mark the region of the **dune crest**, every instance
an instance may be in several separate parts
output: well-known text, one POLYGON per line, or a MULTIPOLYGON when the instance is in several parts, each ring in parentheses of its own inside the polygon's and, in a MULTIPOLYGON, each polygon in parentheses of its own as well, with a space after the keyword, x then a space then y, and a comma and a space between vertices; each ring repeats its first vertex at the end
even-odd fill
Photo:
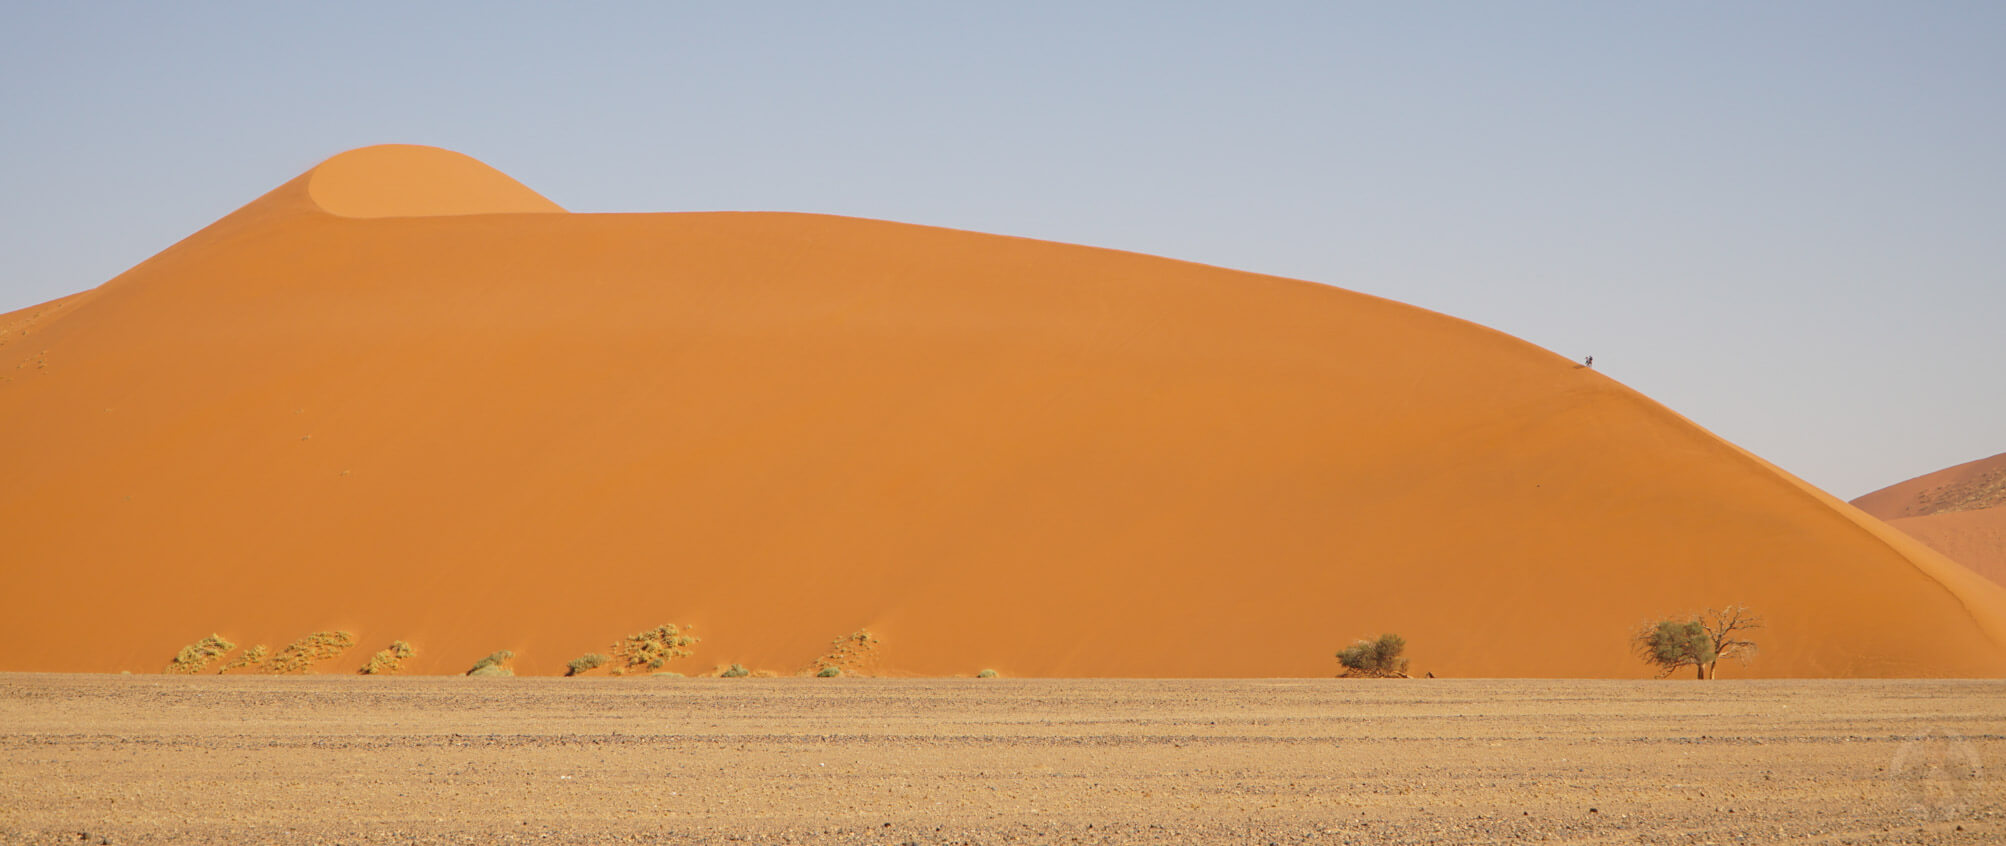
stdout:
POLYGON ((1339 647, 1387 631, 1405 636, 1415 675, 1646 677, 1628 638, 1645 621, 1738 602, 1766 617, 1758 663, 1727 676, 2006 676, 2006 592, 1599 373, 1492 329, 1353 291, 1130 253, 872 220, 786 213, 569 214, 473 160, 429 148, 377 147, 335 157, 32 325, 14 381, 0 382, 0 595, 31 598, 0 619, 0 670, 147 670, 211 631, 238 643, 286 643, 317 630, 412 646, 411 673, 457 673, 504 649, 518 672, 546 675, 624 635, 673 619, 705 632, 684 673, 730 664, 780 672, 812 664, 834 638, 869 629, 881 675, 1134 676, 1330 676, 1339 647))
POLYGON ((310 172, 305 188, 314 203, 330 214, 352 218, 367 218, 526 213, 562 213, 566 210, 506 175, 468 156, 439 148, 413 145, 377 145, 349 151, 328 159, 310 172))

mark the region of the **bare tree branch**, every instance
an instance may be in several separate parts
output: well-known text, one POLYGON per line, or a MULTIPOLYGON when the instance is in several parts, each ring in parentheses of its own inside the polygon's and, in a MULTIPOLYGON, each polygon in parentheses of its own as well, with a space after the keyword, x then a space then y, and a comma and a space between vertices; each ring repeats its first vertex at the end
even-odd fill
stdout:
POLYGON ((1733 604, 1720 609, 1709 609, 1701 621, 1712 640, 1716 658, 1706 667, 1706 675, 1711 678, 1715 675, 1719 658, 1730 657, 1745 665, 1751 661, 1757 651, 1757 644, 1751 640, 1739 638, 1736 634, 1763 627, 1763 620, 1743 605, 1733 604))

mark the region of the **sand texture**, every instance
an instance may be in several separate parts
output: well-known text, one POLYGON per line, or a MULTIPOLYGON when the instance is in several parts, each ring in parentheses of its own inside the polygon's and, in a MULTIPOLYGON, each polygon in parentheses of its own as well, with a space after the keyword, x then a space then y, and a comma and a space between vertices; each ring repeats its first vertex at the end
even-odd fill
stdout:
POLYGON ((2006 839, 1998 765, 2006 751, 2005 688, 1997 681, 1718 681, 724 680, 6 676, 0 688, 0 843, 710 843, 965 844, 1032 843, 1583 843, 1994 844, 2006 839))
POLYGON ((1955 561, 2000 584, 2006 585, 2006 453, 1944 469, 1878 490, 1852 501, 1854 505, 1899 529, 1955 561))
POLYGON ((1741 602, 1767 617, 1759 661, 1725 676, 2006 676, 2006 591, 1595 371, 1485 327, 1343 289, 1115 251, 869 220, 784 213, 571 214, 470 158, 428 148, 387 146, 340 155, 92 291, 1 318, 10 380, 0 383, 1 670, 154 672, 206 634, 276 650, 314 632, 352 632, 358 645, 313 669, 350 674, 397 639, 415 648, 404 673, 460 673, 489 652, 512 650, 518 674, 560 674, 568 661, 665 622, 694 627, 702 643, 667 669, 694 674, 734 661, 754 670, 797 673, 852 631, 876 635, 880 673, 919 675, 1239 677, 1332 675, 1337 648, 1386 630, 1406 636, 1415 671, 1454 676, 1648 676, 1627 638, 1645 620, 1741 602))

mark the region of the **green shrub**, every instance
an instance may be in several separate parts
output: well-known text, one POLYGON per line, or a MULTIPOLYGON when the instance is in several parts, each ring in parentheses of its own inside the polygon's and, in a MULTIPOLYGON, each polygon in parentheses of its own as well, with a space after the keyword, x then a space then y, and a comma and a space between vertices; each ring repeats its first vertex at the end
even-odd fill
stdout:
POLYGON ((751 672, 741 664, 733 663, 718 673, 719 678, 740 678, 750 676, 751 672))
POLYGON ((464 674, 468 676, 513 676, 514 672, 504 664, 515 656, 511 650, 501 650, 490 654, 476 662, 472 668, 464 674))
POLYGON ((606 655, 598 653, 590 653, 568 662, 566 676, 575 676, 606 664, 610 659, 606 655))
POLYGON ((1361 640, 1339 652, 1336 656, 1346 671, 1340 675, 1347 677, 1407 677, 1408 659, 1401 656, 1406 644, 1404 638, 1397 634, 1387 633, 1376 639, 1361 640))
POLYGON ((265 671, 274 674, 297 674, 309 672, 315 664, 338 656, 356 643, 354 635, 346 631, 319 631, 303 637, 273 655, 265 665, 265 671))
POLYGON ((181 649, 162 672, 169 674, 195 674, 201 672, 217 659, 235 648, 235 644, 218 634, 212 634, 181 649))
POLYGON ((825 655, 816 659, 806 672, 819 676, 824 669, 834 668, 844 675, 868 675, 878 665, 880 640, 867 629, 860 629, 850 634, 834 639, 825 655))
POLYGON ((357 673, 366 675, 379 674, 394 674, 402 670, 402 662, 414 656, 416 650, 408 643, 398 639, 385 649, 377 652, 370 659, 357 673))
POLYGON ((841 668, 833 665, 828 665, 821 668, 816 674, 817 677, 824 678, 830 678, 842 676, 843 672, 841 668))
POLYGON ((693 627, 665 624, 630 635, 613 645, 613 653, 621 662, 620 670, 660 670, 669 660, 690 656, 700 639, 692 633, 693 627))
POLYGON ((984 669, 976 674, 976 677, 982 679, 989 679, 999 677, 999 673, 993 669, 984 669))
POLYGON ((239 669, 248 669, 255 670, 259 669, 270 653, 267 645, 259 644, 248 648, 235 659, 226 664, 218 670, 218 674, 226 674, 239 669))

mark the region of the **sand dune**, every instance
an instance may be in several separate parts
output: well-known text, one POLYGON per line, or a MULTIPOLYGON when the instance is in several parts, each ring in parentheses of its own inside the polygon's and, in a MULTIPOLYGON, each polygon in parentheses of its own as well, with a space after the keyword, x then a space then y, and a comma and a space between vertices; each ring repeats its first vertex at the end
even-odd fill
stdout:
POLYGON ((1855 499, 1852 504, 1885 521, 1934 549, 1999 584, 2006 585, 2006 454, 1958 465, 1884 488, 1855 499))
POLYGON ((1726 676, 2006 675, 2006 591, 1596 372, 1506 335, 1445 316, 1337 288, 1113 251, 868 220, 791 213, 570 214, 472 159, 429 148, 388 146, 337 157, 10 336, 5 361, 41 355, 0 386, 0 532, 6 539, 0 670, 157 670, 181 646, 212 632, 275 648, 319 628, 354 631, 361 644, 324 671, 351 671, 393 638, 417 646, 412 672, 458 672, 493 649, 514 649, 519 672, 558 673, 566 660, 663 621, 696 625, 704 640, 680 672, 728 662, 790 672, 859 627, 877 633, 888 673, 1086 676, 1331 675, 1337 647, 1383 630, 1405 634, 1417 670, 1464 676, 1644 676, 1626 637, 1644 619, 1740 601, 1768 615, 1760 661, 1726 676))
POLYGON ((1853 500, 1852 504, 1873 515, 1887 520, 1988 509, 2006 505, 2006 452, 1991 457, 1953 466, 1886 487, 1853 500))

